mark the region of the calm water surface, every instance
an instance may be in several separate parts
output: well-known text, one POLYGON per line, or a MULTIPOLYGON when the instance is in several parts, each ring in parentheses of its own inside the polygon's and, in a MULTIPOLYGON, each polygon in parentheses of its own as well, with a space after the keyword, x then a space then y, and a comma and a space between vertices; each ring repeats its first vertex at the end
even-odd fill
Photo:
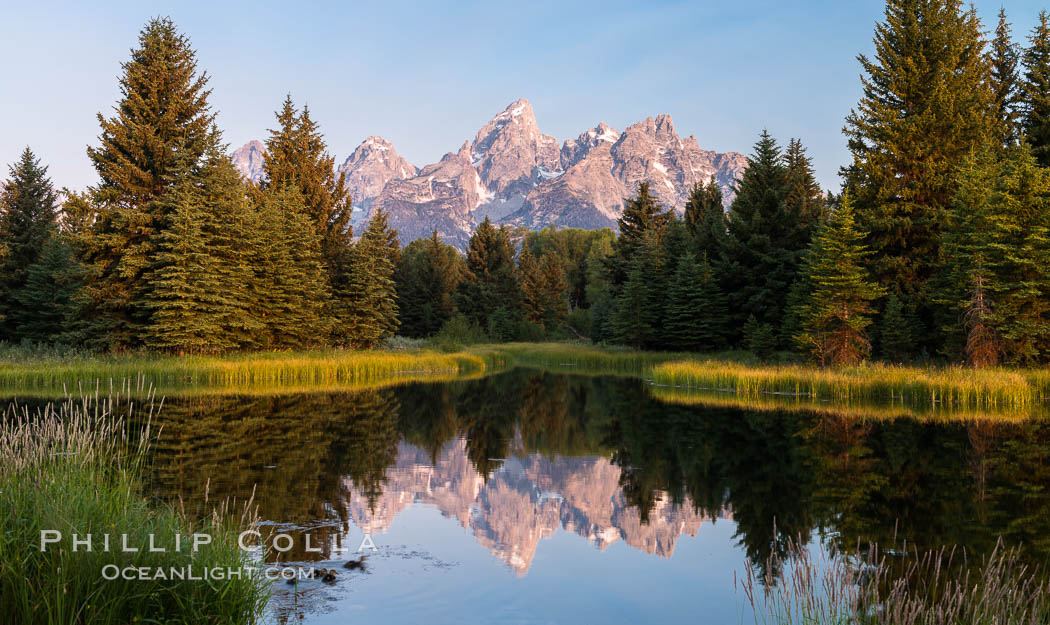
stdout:
POLYGON ((789 538, 804 536, 817 548, 833 543, 848 549, 867 541, 927 548, 958 544, 980 554, 990 550, 1000 535, 1040 563, 1050 549, 1050 426, 1042 420, 1010 425, 984 422, 937 424, 904 419, 868 422, 815 413, 692 407, 660 403, 644 382, 624 378, 571 376, 520 369, 471 381, 410 385, 366 392, 167 399, 161 418, 163 430, 154 450, 154 495, 204 511, 206 489, 211 499, 254 496, 267 531, 293 535, 294 548, 269 560, 340 568, 337 583, 277 584, 267 615, 272 622, 345 623, 357 619, 386 623, 627 623, 676 621, 727 624, 755 622, 734 582, 749 562, 761 571, 772 550, 783 551, 789 538), (345 571, 342 562, 368 554, 365 572, 345 571), (378 550, 357 551, 367 534, 378 550), (321 553, 305 551, 306 534, 321 553))

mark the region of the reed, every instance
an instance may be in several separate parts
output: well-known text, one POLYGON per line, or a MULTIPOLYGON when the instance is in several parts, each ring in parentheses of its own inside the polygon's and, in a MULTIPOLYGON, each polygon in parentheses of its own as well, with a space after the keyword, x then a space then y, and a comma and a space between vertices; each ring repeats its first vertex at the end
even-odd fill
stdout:
POLYGON ((652 380, 658 384, 680 387, 730 391, 749 397, 772 393, 842 402, 868 401, 889 404, 969 407, 987 410, 1028 410, 1041 401, 1042 393, 1039 383, 1033 381, 1038 372, 1004 369, 975 369, 959 367, 923 368, 873 364, 837 369, 828 369, 797 365, 767 366, 751 366, 728 362, 680 360, 656 365, 651 372, 652 380))
POLYGON ((409 352, 367 351, 284 352, 241 354, 218 357, 188 356, 137 356, 80 358, 73 360, 46 358, 22 362, 8 360, 0 361, 0 389, 21 394, 36 391, 65 393, 86 390, 91 392, 100 387, 108 394, 111 385, 118 384, 114 391, 141 393, 151 387, 164 394, 189 389, 237 389, 244 392, 290 388, 319 387, 353 389, 374 386, 377 382, 415 380, 485 371, 502 365, 502 355, 492 350, 479 349, 448 354, 428 351, 409 352))
POLYGON ((152 505, 142 496, 144 464, 150 438, 148 425, 139 437, 129 437, 124 423, 130 418, 133 404, 105 398, 51 404, 34 414, 9 408, 0 421, 0 526, 0 622, 30 625, 89 623, 102 625, 153 622, 245 624, 258 622, 269 595, 268 585, 258 574, 242 569, 250 563, 237 544, 238 532, 254 523, 247 505, 240 517, 221 505, 208 519, 194 520, 169 505, 152 505), (189 569, 199 576, 206 570, 243 570, 242 576, 208 580, 156 579, 152 572, 189 569), (213 540, 194 552, 185 545, 175 551, 175 535, 187 537, 195 533, 208 534, 213 540), (63 541, 40 549, 42 530, 61 531, 63 541), (131 578, 104 579, 103 566, 116 565, 120 571, 132 571, 131 578), (85 538, 90 532, 93 550, 72 550, 72 534, 85 538), (119 548, 124 534, 128 545, 139 549, 128 553, 119 548), (164 553, 147 549, 151 536, 164 553), (110 550, 103 549, 102 535, 111 535, 110 550), (148 579, 133 576, 135 571, 151 572, 148 579))
POLYGON ((749 565, 741 586, 757 623, 785 625, 1043 625, 1050 619, 1050 584, 1040 570, 1025 565, 1019 549, 1006 549, 1000 544, 993 552, 976 562, 968 562, 964 551, 946 548, 932 551, 899 554, 892 563, 874 547, 863 553, 843 554, 833 550, 814 553, 795 544, 789 545, 787 557, 771 555, 762 574, 749 565))
POLYGON ((1016 422, 1032 418, 1046 418, 1050 413, 1044 405, 1017 410, 1000 408, 992 410, 963 406, 940 404, 926 405, 892 404, 873 401, 823 401, 800 395, 772 394, 745 395, 730 391, 653 385, 650 389, 651 396, 661 402, 678 405, 753 411, 796 412, 840 417, 863 421, 891 421, 897 419, 909 419, 924 422, 973 421, 1016 422))

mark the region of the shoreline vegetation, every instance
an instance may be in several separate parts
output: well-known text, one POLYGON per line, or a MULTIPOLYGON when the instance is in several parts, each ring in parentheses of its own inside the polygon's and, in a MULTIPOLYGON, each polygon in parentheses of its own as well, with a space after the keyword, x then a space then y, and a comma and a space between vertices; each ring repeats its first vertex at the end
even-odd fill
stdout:
POLYGON ((140 622, 209 623, 235 625, 257 622, 269 597, 268 580, 247 568, 253 562, 238 547, 237 537, 241 530, 256 526, 250 502, 244 502, 243 514, 236 514, 230 501, 218 506, 206 518, 194 519, 168 502, 154 502, 147 498, 144 480, 152 434, 148 422, 155 413, 152 403, 146 403, 147 425, 129 437, 128 426, 135 403, 118 395, 51 403, 32 413, 9 407, 0 417, 0 509, 11 512, 0 517, 0 622, 31 624, 65 623, 122 624, 140 622), (193 579, 126 576, 128 570, 193 572, 241 570, 241 575, 213 578, 205 584, 193 579), (164 552, 142 549, 129 552, 102 542, 103 535, 123 535, 127 545, 155 545, 164 552), (212 541, 194 550, 176 547, 176 535, 185 538, 196 533, 209 535, 212 541), (39 546, 43 530, 61 532, 62 541, 43 551, 39 546), (72 536, 97 537, 91 549, 69 549, 72 536), (122 574, 102 579, 104 567, 117 568, 122 574))
POLYGON ((1014 419, 1044 416, 1050 392, 1050 369, 1034 369, 943 367, 872 364, 828 369, 809 365, 762 363, 746 352, 699 354, 643 351, 562 343, 510 343, 464 347, 450 353, 421 348, 404 350, 284 352, 254 353, 218 357, 129 355, 125 356, 65 356, 57 354, 25 355, 17 359, 0 352, 0 395, 49 397, 120 392, 132 395, 245 394, 356 390, 413 382, 444 382, 490 374, 514 367, 535 367, 583 375, 616 375, 642 378, 652 383, 654 396, 668 402, 698 404, 711 403, 763 409, 829 410, 863 418, 897 417, 972 419, 1014 419))

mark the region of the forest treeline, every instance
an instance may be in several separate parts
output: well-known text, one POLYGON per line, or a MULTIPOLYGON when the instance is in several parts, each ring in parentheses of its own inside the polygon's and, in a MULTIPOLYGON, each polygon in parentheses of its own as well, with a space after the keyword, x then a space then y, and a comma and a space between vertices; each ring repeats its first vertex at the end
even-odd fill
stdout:
POLYGON ((1016 43, 1004 10, 994 31, 986 32, 975 11, 954 0, 888 0, 871 58, 861 54, 863 96, 844 122, 851 157, 839 193, 822 192, 800 139, 782 146, 764 130, 755 144, 728 211, 715 181, 694 186, 685 207, 661 207, 644 181, 626 202, 617 232, 549 228, 534 233, 482 221, 463 254, 434 236, 401 246, 383 211, 374 209, 356 237, 350 222, 352 201, 309 109, 286 98, 267 140, 263 180, 255 185, 240 178, 229 157, 209 102, 210 90, 188 41, 167 18, 147 23, 120 79, 122 97, 109 117, 100 114, 98 144, 87 149, 100 181, 84 192, 55 191, 43 166, 28 148, 10 170, 0 203, 0 338, 121 350, 144 348, 182 353, 331 346, 368 348, 396 334, 458 342, 580 338, 641 348, 708 351, 743 347, 763 357, 792 350, 823 364, 851 364, 873 357, 895 362, 934 359, 983 365, 1046 363, 1050 355, 1050 18, 1044 11, 1023 44, 1016 43))

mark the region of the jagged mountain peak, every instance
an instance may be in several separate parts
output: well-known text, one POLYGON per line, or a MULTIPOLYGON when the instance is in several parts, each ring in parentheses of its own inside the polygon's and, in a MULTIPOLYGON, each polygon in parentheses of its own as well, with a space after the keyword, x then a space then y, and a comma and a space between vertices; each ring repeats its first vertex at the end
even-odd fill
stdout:
POLYGON ((337 169, 338 173, 345 174, 345 183, 354 204, 353 223, 359 223, 376 197, 378 197, 388 182, 392 180, 414 177, 418 172, 418 168, 399 155, 391 142, 380 136, 373 135, 366 138, 337 169))
MULTIPOLYGON (((744 154, 701 149, 695 135, 679 138, 670 114, 650 116, 619 131, 603 121, 559 146, 555 138, 540 131, 530 102, 523 98, 510 103, 482 126, 473 138, 420 170, 399 155, 391 142, 379 136, 367 136, 340 167, 353 200, 355 224, 368 215, 373 205, 382 206, 389 214, 391 225, 399 230, 403 244, 430 234, 435 228, 446 241, 463 249, 474 227, 484 218, 539 229, 547 226, 591 228, 613 227, 622 211, 624 198, 636 194, 638 182, 648 181, 660 204, 682 211, 693 183, 705 183, 713 176, 722 189, 727 207, 732 200, 736 182, 748 164, 744 154)), ((234 151, 235 163, 245 176, 261 176, 264 145, 256 141, 234 151)))
POLYGON ((230 155, 234 165, 245 178, 255 183, 260 181, 264 178, 263 164, 266 151, 265 146, 260 140, 252 140, 237 149, 230 155))

